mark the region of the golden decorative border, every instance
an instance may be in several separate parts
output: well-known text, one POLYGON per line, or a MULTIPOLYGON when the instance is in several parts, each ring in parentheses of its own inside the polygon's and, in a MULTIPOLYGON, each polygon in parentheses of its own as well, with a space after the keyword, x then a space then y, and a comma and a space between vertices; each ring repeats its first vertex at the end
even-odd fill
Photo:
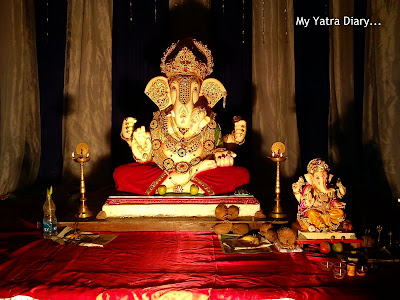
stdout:
POLYGON ((150 195, 154 190, 159 183, 164 180, 166 180, 164 179, 168 176, 167 174, 163 172, 157 179, 153 181, 146 191, 146 195, 150 195))
POLYGON ((193 178, 192 181, 193 182, 197 184, 205 191, 211 196, 215 195, 215 192, 205 183, 201 180, 197 178, 193 178))

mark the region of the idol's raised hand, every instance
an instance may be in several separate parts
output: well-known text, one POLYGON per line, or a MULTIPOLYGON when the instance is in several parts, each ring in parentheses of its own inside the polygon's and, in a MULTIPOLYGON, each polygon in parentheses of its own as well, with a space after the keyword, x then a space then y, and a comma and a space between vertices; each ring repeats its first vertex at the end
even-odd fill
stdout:
MULTIPOLYGON (((243 120, 240 116, 238 117, 234 117, 233 120, 234 125, 234 129, 231 134, 226 135, 224 138, 224 143, 233 145, 231 144, 241 145, 245 142, 245 138, 247 130, 247 124, 245 120, 243 120)), ((231 148, 232 150, 232 147, 228 147, 231 148)))
POLYGON ((234 128, 235 128, 233 133, 234 135, 234 142, 240 145, 244 143, 244 140, 246 135, 247 129, 247 125, 246 121, 241 119, 241 120, 234 122, 234 128))
POLYGON ((130 144, 130 142, 132 139, 132 135, 134 130, 134 126, 137 121, 136 118, 128 117, 129 118, 125 118, 122 124, 121 132, 120 135, 122 139, 126 141, 130 144))
POLYGON ((142 126, 138 128, 133 132, 132 141, 131 147, 133 155, 136 161, 142 162, 149 161, 151 158, 151 145, 152 147, 151 141, 151 137, 150 133, 145 131, 145 128, 146 127, 142 126))

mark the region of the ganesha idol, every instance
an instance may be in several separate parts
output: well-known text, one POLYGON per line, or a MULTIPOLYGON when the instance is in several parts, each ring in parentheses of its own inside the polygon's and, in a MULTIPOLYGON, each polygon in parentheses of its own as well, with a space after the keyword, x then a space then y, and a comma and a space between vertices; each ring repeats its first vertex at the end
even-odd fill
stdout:
POLYGON ((220 128, 216 121, 215 114, 211 109, 224 97, 224 104, 227 93, 221 82, 213 78, 205 78, 213 72, 213 59, 207 47, 195 39, 187 38, 171 45, 165 52, 161 60, 161 71, 165 76, 159 76, 150 80, 145 89, 145 94, 158 106, 158 110, 153 113, 153 119, 147 132, 144 126, 135 128, 136 119, 131 117, 125 119, 122 125, 121 138, 127 142, 132 151, 133 157, 136 162, 117 167, 114 172, 114 178, 117 190, 143 195, 147 195, 171 193, 184 193, 214 195, 234 192, 237 187, 248 184, 250 179, 249 172, 245 168, 238 166, 233 166, 236 155, 233 151, 236 146, 244 143, 246 132, 246 122, 239 117, 234 117, 234 129, 229 135, 222 136, 220 128))
POLYGON ((292 185, 293 192, 299 204, 298 209, 297 219, 302 231, 319 232, 332 232, 338 230, 339 227, 342 227, 345 215, 343 210, 345 203, 340 201, 346 193, 346 190, 339 178, 335 186, 330 185, 333 175, 328 173, 330 168, 321 158, 317 158, 310 161, 307 167, 307 174, 304 175, 306 182, 301 176, 298 181, 292 185))

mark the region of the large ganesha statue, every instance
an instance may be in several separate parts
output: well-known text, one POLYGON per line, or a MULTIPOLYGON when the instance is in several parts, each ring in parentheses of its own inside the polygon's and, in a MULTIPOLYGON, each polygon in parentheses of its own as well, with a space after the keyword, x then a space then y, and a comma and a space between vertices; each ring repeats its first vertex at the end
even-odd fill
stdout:
POLYGON ((171 45, 165 52, 161 60, 161 71, 165 76, 159 76, 150 80, 145 89, 145 94, 158 106, 158 110, 153 113, 153 119, 148 132, 143 125, 135 129, 136 119, 131 117, 125 119, 122 125, 121 138, 127 142, 131 149, 135 162, 117 167, 114 172, 114 178, 117 190, 144 195, 171 193, 198 193, 209 195, 222 194, 232 192, 238 187, 249 183, 250 178, 248 170, 239 166, 233 166, 236 155, 233 151, 236 146, 244 143, 246 132, 246 122, 239 117, 234 117, 234 130, 226 136, 222 136, 220 128, 215 119, 215 113, 210 109, 220 100, 226 97, 227 93, 221 82, 213 78, 205 78, 212 73, 213 61, 210 50, 200 42, 193 39, 187 38, 171 45))
POLYGON ((346 191, 339 178, 335 186, 330 184, 333 175, 328 173, 330 169, 327 163, 318 157, 310 161, 307 167, 307 174, 304 175, 306 182, 302 176, 298 181, 292 185, 293 192, 298 202, 298 210, 297 219, 302 231, 332 232, 337 230, 342 224, 345 219, 344 209, 345 203, 341 201, 346 191))

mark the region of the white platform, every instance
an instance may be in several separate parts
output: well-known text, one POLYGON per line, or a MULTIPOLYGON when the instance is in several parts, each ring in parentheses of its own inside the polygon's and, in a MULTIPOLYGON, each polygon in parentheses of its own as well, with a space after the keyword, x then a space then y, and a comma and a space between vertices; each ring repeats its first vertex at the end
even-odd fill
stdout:
POLYGON ((261 210, 258 200, 251 195, 213 196, 183 196, 179 195, 169 196, 123 196, 118 195, 114 196, 110 196, 104 205, 102 209, 106 214, 107 217, 114 218, 145 217, 215 217, 215 209, 219 203, 224 203, 228 206, 235 205, 239 208, 239 217, 253 217, 257 212, 261 210))
POLYGON ((305 238, 309 240, 328 239, 326 240, 331 239, 333 240, 338 239, 342 239, 342 237, 347 240, 348 239, 356 239, 355 233, 341 232, 314 232, 298 231, 298 233, 299 239, 303 239, 301 235, 305 238))

